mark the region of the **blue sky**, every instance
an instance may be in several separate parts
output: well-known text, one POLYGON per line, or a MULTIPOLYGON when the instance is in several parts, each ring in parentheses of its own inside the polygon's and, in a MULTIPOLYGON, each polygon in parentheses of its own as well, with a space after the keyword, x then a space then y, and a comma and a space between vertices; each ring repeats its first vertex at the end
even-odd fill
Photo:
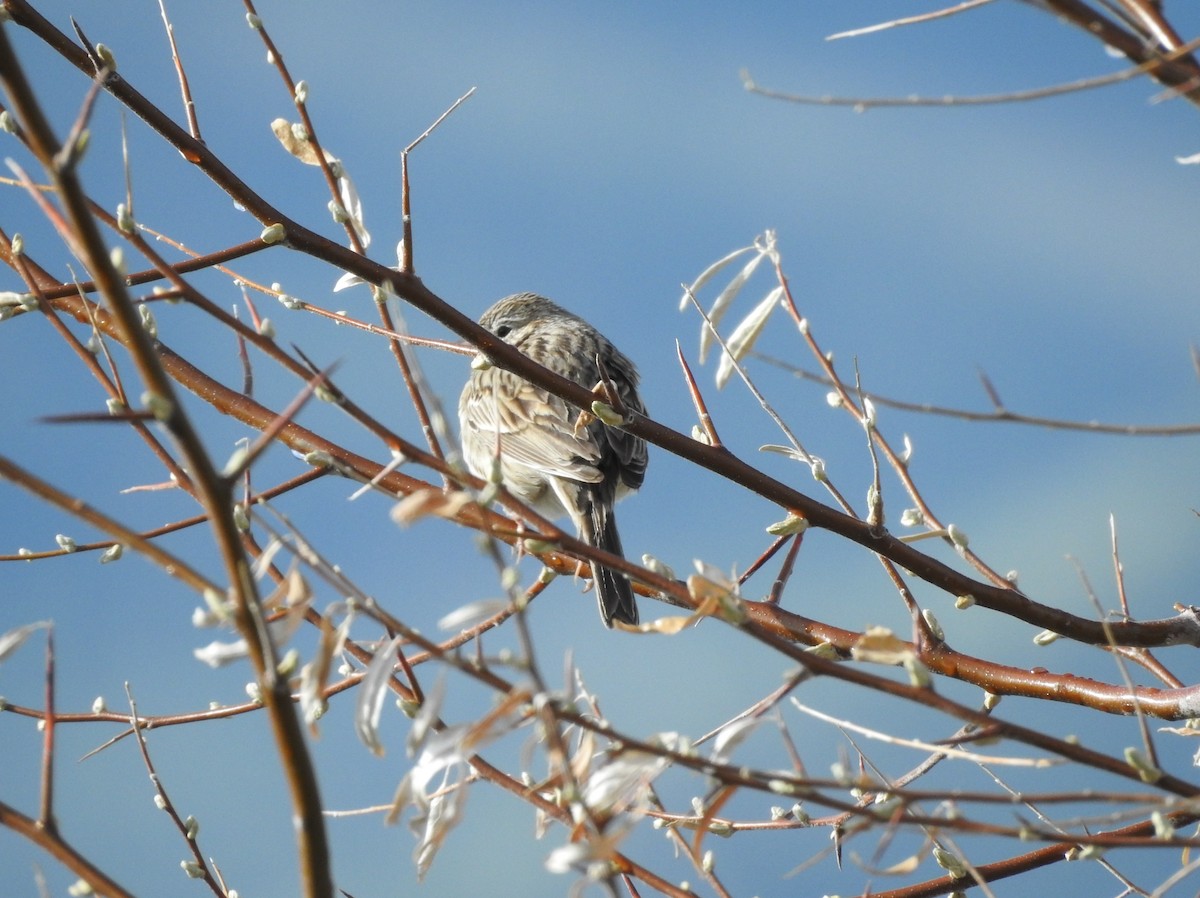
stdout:
MULTIPOLYGON (((390 262, 399 231, 399 151, 470 86, 478 93, 411 156, 417 270, 431 289, 473 316, 504 294, 536 289, 591 319, 640 365, 650 413, 683 432, 694 420, 675 358, 677 339, 695 365, 698 318, 678 312, 679 287, 720 256, 774 228, 794 293, 819 342, 868 389, 906 400, 987 410, 981 369, 1016 412, 1147 425, 1196 420, 1197 388, 1188 353, 1198 334, 1196 169, 1174 160, 1200 151, 1195 110, 1143 81, 1037 103, 979 108, 850 110, 787 105, 745 93, 738 70, 777 90, 837 96, 968 95, 1027 89, 1116 70, 1098 43, 1024 4, 999 4, 954 20, 830 43, 827 34, 913 12, 910 4, 387 3, 261 3, 258 9, 296 78, 305 78, 322 143, 344 161, 364 198, 375 258, 390 262)), ((1197 489, 1194 439, 1116 438, 957 421, 883 410, 881 429, 914 440, 913 474, 938 512, 970 533, 973 548, 1043 601, 1091 614, 1069 555, 1087 571, 1106 609, 1113 607, 1108 517, 1116 517, 1135 615, 1153 619, 1194 598, 1197 489)), ((92 556, 0 568, 0 630, 52 616, 57 622, 61 708, 84 711, 99 693, 117 708, 128 680, 147 714, 239 701, 248 670, 207 671, 189 653, 212 636, 189 625, 195 598, 134 557, 98 570, 92 556)), ((550 671, 569 650, 608 711, 633 732, 707 732, 772 688, 786 666, 713 626, 657 642, 602 631, 591 599, 563 580, 538 605, 532 619, 550 671)), ((39 317, 0 322, 2 452, 140 527, 191 513, 181 496, 119 493, 154 470, 136 442, 114 428, 45 425, 39 415, 99 409, 102 397, 39 317)), ((280 151, 267 124, 295 111, 237 3, 171 4, 205 139, 251 186, 291 215, 337 239, 318 177, 280 151)), ((150 747, 185 811, 201 817, 207 848, 245 896, 288 892, 294 876, 288 822, 264 720, 257 717, 155 734, 150 747)), ((465 531, 440 523, 398 532, 378 497, 350 504, 348 485, 330 480, 280 505, 369 591, 428 630, 444 612, 498 589, 465 531)), ((78 764, 75 759, 112 733, 83 727, 63 733, 60 794, 65 832, 135 892, 181 892, 180 845, 156 811, 131 744, 78 764)), ((725 569, 747 567, 779 511, 654 451, 645 490, 619 508, 626 549, 658 555, 682 573, 696 556, 725 569)), ((515 895, 560 895, 568 883, 540 866, 563 833, 533 843, 527 808, 479 789, 425 885, 431 895, 463 891, 477 862, 502 867, 515 895)), ((257 236, 260 226, 129 120, 138 218, 204 251, 257 236)), ((853 629, 881 623, 906 634, 905 613, 869 558, 821 534, 810 534, 786 607, 853 629)), ((37 8, 68 32, 70 15, 115 53, 123 76, 174 115, 180 104, 156 4, 55 0, 37 8)), ((323 364, 339 360, 338 383, 391 426, 417 435, 383 342, 258 301, 281 335, 323 364)), ((871 474, 860 430, 825 403, 823 389, 752 364, 759 386, 859 508, 871 474)), ((405 766, 400 715, 388 723, 395 748, 379 762, 354 741, 345 700, 335 704, 316 746, 328 805, 349 808, 387 801, 405 766)), ((792 880, 781 876, 825 842, 816 832, 715 845, 737 894, 853 891, 828 860, 792 880)), ((339 885, 358 897, 409 892, 411 837, 372 818, 331 822, 339 885)), ((1026 626, 951 611, 945 597, 916 586, 960 649, 1114 680, 1117 674, 1099 652, 1033 648, 1026 626)), ((338 273, 280 250, 234 267, 314 303, 372 315, 365 292, 331 294, 338 273)), ((52 547, 55 532, 95 535, 0 483, 0 553, 52 547)), ((722 434, 743 458, 781 438, 738 383, 716 394, 709 365, 701 374, 722 434)), ((7 25, 61 134, 73 119, 87 83, 7 25)), ((110 209, 123 197, 116 104, 102 98, 83 175, 90 192, 110 209)), ((186 309, 159 310, 162 339, 239 383, 235 349, 186 309)), ((26 722, 0 717, 0 749, 23 774, 0 797, 27 810, 35 807, 36 740, 26 722)), ((4 191, 0 226, 22 232, 33 256, 61 260, 52 235, 13 189, 4 191)), ((34 894, 29 864, 39 863, 59 895, 70 878, 8 833, 0 833, 0 858, 22 894, 34 894)), ((21 705, 40 702, 40 662, 32 644, 0 667, 0 694, 21 705)), ((824 771, 844 745, 834 730, 796 720, 810 764, 824 771)), ((419 355, 449 409, 466 374, 462 357, 419 355)), ((377 456, 382 450, 324 408, 302 418, 377 456)), ((639 834, 639 858, 695 880, 654 833, 639 834)), ((781 315, 763 350, 813 368, 781 315)), ((215 457, 225 458, 244 429, 208 415, 206 434, 215 457)), ((259 364, 259 394, 282 407, 297 386, 259 364)), ((769 471, 818 496, 806 468, 763 456, 769 471)), ((1137 741, 1131 721, 1111 720, 1111 732, 1090 734, 1112 751, 1137 741)), ((874 714, 827 683, 802 700, 874 714)), ((300 470, 282 449, 264 459, 260 485, 300 470)), ((212 564, 206 535, 175 536, 170 548, 212 564)), ((229 280, 209 275, 199 281, 226 308, 241 302, 229 280)), ((1095 724, 1057 707, 1046 728, 1095 724)), ((906 497, 884 479, 894 529, 906 497)), ((446 337, 440 327, 410 311, 413 332, 446 337)), ((1199 24, 1194 9, 1171 9, 1186 36, 1199 24)), ((771 286, 761 275, 748 288, 743 311, 771 286)), ((468 716, 482 699, 464 688, 457 711, 468 716)), ((1196 663, 1163 657, 1190 682, 1196 663)), ((2 154, 34 166, 10 138, 2 154)), ((663 784, 686 805, 686 780, 663 784)), ((765 738, 748 757, 777 757, 765 738)), ((1191 748, 1171 746, 1182 773, 1191 748)), ((940 733, 949 724, 912 716, 940 733)))

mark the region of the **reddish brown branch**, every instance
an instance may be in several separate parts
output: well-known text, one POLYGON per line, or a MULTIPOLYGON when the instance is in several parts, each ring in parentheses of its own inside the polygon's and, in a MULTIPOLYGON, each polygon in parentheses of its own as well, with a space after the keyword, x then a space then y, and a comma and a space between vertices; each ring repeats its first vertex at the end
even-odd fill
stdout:
POLYGON ((1064 21, 1074 25, 1121 53, 1137 65, 1149 65, 1149 74, 1163 85, 1176 89, 1194 103, 1200 104, 1200 66, 1191 52, 1175 56, 1170 53, 1184 44, 1158 10, 1143 4, 1137 4, 1160 28, 1153 41, 1147 40, 1145 34, 1134 34, 1081 0, 1024 0, 1038 8, 1046 9, 1064 21), (1174 46, 1164 45, 1163 41, 1174 42, 1174 46))
POLYGON ((39 822, 28 817, 0 801, 0 825, 17 833, 41 848, 56 860, 92 887, 93 892, 106 898, 133 898, 132 894, 123 888, 101 869, 93 864, 56 833, 43 827, 39 822))
MULTIPOLYGON (((669 451, 807 517, 813 526, 827 529, 884 556, 953 596, 969 596, 978 604, 1081 642, 1109 645, 1109 635, 1100 623, 1033 601, 1011 587, 1001 587, 973 579, 885 533, 874 533, 868 524, 818 502, 754 468, 723 449, 712 448, 652 421, 634 416, 625 428, 669 451)), ((418 278, 373 262, 286 218, 249 188, 203 145, 177 126, 118 75, 110 75, 105 86, 188 158, 194 158, 208 175, 264 223, 283 223, 291 246, 375 284, 387 284, 401 297, 485 351, 496 364, 514 371, 582 408, 590 408, 592 393, 540 367, 433 294, 418 278)), ((1200 645, 1200 623, 1189 609, 1175 618, 1146 622, 1123 622, 1110 625, 1111 638, 1119 645, 1134 646, 1200 645)), ((85 72, 91 67, 87 56, 20 0, 7 0, 17 22, 36 31, 40 37, 85 72)), ((199 372, 165 350, 163 368, 193 389, 207 389, 210 383, 199 372)), ((225 400, 218 407, 245 419, 255 417, 243 397, 225 400)), ((286 428, 281 437, 309 442, 296 431, 286 428)))

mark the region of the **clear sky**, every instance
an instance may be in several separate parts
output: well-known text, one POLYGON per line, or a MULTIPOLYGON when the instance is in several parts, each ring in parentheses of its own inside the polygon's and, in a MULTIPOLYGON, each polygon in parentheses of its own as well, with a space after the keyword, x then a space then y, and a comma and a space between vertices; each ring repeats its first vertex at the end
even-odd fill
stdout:
MULTIPOLYGON (((323 145, 342 159, 363 197, 374 257, 391 263, 399 229, 399 152, 469 87, 478 92, 411 156, 416 266, 428 287, 473 316, 506 293, 537 290, 591 319, 639 364, 651 415, 686 433, 694 419, 676 360, 676 340, 695 365, 698 317, 677 311, 681 286, 722 255, 774 228, 794 294, 817 339, 865 389, 908 401, 988 411, 983 371, 1013 412, 1148 426, 1197 420, 1197 383, 1188 350, 1200 334, 1197 168, 1174 160, 1200 151, 1197 111, 1142 80, 1036 103, 960 108, 855 110, 791 105, 746 93, 738 70, 781 92, 854 97, 973 95, 1030 89, 1120 69, 1097 42, 1023 3, 1001 3, 948 21, 827 43, 828 34, 914 12, 913 3, 400 3, 365 0, 302 4, 263 0, 258 10, 296 78, 304 78, 323 145)), ((952 420, 882 409, 879 426, 895 441, 913 439, 913 474, 938 512, 970 534, 972 547, 1042 601, 1092 615, 1072 558, 1112 609, 1109 514, 1116 518, 1135 615, 1153 619, 1194 598, 1197 490, 1195 438, 1119 438, 952 420)), ((127 680, 145 713, 179 712, 242 699, 247 667, 210 672, 190 656, 213 636, 190 625, 195 598, 135 557, 100 569, 92 556, 0 567, 0 632, 33 620, 56 620, 61 709, 87 710, 97 694, 121 708, 127 680)), ((534 622, 546 669, 557 673, 568 650, 609 713, 634 732, 707 733, 770 689, 787 667, 712 626, 659 641, 603 631, 591 600, 564 578, 537 604, 534 622)), ((39 316, 0 322, 0 452, 144 528, 192 513, 181 496, 119 491, 161 476, 134 440, 115 428, 46 425, 39 415, 102 409, 102 395, 39 316)), ((257 191, 306 224, 339 239, 319 177, 281 151, 268 123, 295 110, 238 3, 170 3, 206 142, 257 191)), ((291 833, 265 720, 257 716, 152 734, 151 748, 184 811, 200 816, 206 848, 244 897, 293 892, 291 833)), ((378 497, 349 504, 350 485, 332 480, 280 506, 380 601, 430 631, 444 612, 497 591, 492 570, 463 530, 438 523, 399 532, 378 497)), ((67 729, 59 764, 64 831, 129 889, 144 894, 183 894, 180 842, 157 813, 132 743, 78 763, 112 729, 67 729)), ((646 488, 618 512, 629 555, 656 554, 683 573, 695 558, 744 571, 779 511, 653 450, 646 488)), ((484 863, 494 894, 562 895, 569 882, 541 867, 562 832, 533 843, 529 808, 479 788, 425 883, 427 894, 465 894, 484 863)), ((260 227, 132 119, 128 120, 137 219, 204 251, 258 236, 260 227)), ((905 612, 868 557, 813 533, 785 606, 854 630, 881 623, 907 635, 905 612)), ((122 76, 177 117, 179 95, 156 3, 45 0, 36 7, 68 33, 71 17, 115 53, 122 76)), ((256 306, 320 365, 339 360, 338 383, 383 420, 419 438, 383 341, 322 323, 258 297, 256 306)), ((825 403, 824 389, 751 362, 767 397, 860 509, 871 472, 860 429, 825 403)), ((334 705, 316 744, 327 804, 341 809, 386 803, 404 770, 402 718, 389 721, 392 751, 377 761, 352 737, 349 699, 334 705)), ((783 875, 824 845, 824 832, 715 845, 738 895, 852 892, 828 859, 792 880, 783 875)), ((338 884, 359 898, 412 892, 411 835, 372 816, 331 822, 338 884)), ((1100 653, 1033 648, 1027 627, 954 613, 944 595, 924 593, 959 649, 1116 680, 1100 653)), ((739 383, 715 393, 711 363, 699 372, 729 447, 820 498, 806 468, 757 451, 782 439, 739 383)), ((337 272, 279 250, 233 267, 316 304, 372 316, 365 289, 333 295, 337 272)), ((55 533, 96 536, 0 483, 0 553, 53 547, 55 533)), ((160 336, 238 385, 241 373, 233 342, 185 309, 158 308, 160 336)), ((6 24, 61 135, 73 120, 88 82, 6 24)), ((0 715, 1 801, 36 808, 37 741, 28 723, 0 715)), ((90 193, 111 209, 123 196, 116 103, 101 98, 83 176, 90 193)), ((35 894, 30 863, 40 864, 58 895, 71 877, 7 832, 0 832, 0 863, 16 894, 35 894)), ((61 260, 54 237, 15 189, 0 192, 0 227, 23 233, 32 256, 61 260)), ((17 704, 39 704, 41 670, 36 641, 0 666, 0 693, 17 704)), ((452 410, 467 369, 463 357, 420 352, 432 386, 452 410)), ((835 729, 795 720, 806 761, 823 772, 845 747, 835 729)), ((763 351, 814 368, 782 315, 764 339, 763 351)), ((302 418, 378 458, 383 450, 325 409, 302 418)), ((637 849, 681 879, 696 877, 648 830, 637 849)), ((224 459, 245 429, 208 415, 210 449, 224 459)), ((281 408, 297 385, 261 364, 258 390, 281 408)), ((301 464, 280 449, 265 459, 259 485, 299 473, 301 464)), ((169 543, 216 572, 204 533, 169 543)), ((200 282, 226 309, 242 302, 229 280, 210 275, 200 282)), ((804 699, 837 711, 851 700, 825 684, 804 699)), ((1138 741, 1130 721, 1112 720, 1111 751, 1138 741)), ((894 481, 884 481, 894 530, 907 500, 894 481)), ((1195 8, 1171 8, 1185 37, 1200 25, 1195 8)), ((771 285, 760 273, 737 308, 746 311, 771 285)), ((445 338, 442 328, 410 311, 411 331, 445 338)), ((0 149, 39 176, 27 153, 8 137, 0 149)), ((1192 682, 1198 665, 1168 658, 1192 682)), ((0 290, 18 289, 15 275, 0 271, 0 290)), ((686 780, 666 784, 686 806, 686 780)), ((505 632, 488 649, 516 643, 505 632)))

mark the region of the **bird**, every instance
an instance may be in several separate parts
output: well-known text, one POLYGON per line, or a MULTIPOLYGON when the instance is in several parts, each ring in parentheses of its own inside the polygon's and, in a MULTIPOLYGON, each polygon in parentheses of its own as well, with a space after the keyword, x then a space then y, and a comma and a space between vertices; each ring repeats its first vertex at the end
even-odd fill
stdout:
MULTIPOLYGON (((500 481, 510 494, 548 517, 568 516, 585 543, 624 557, 613 509, 617 499, 636 490, 643 484, 648 458, 646 441, 626 431, 608 425, 541 387, 478 356, 459 401, 462 454, 467 468, 476 476, 487 480, 498 458, 500 481)), ((638 389, 639 376, 634 364, 591 324, 541 295, 526 292, 507 296, 485 310, 478 324, 534 361, 591 391, 606 382, 614 387, 624 413, 646 414, 638 389)), ((636 626, 639 616, 630 581, 623 575, 595 562, 590 565, 601 617, 607 628, 618 622, 636 626)))

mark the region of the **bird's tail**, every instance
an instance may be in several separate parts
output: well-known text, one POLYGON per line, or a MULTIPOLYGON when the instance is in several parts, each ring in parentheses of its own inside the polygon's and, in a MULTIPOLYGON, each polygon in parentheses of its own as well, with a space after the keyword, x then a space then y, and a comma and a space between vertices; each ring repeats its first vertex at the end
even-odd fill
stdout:
MULTIPOLYGON (((639 618, 638 610, 630 582, 625 576, 607 567, 593 563, 591 567, 601 616, 606 627, 612 627, 614 620, 637 626, 639 618)), ((623 557, 622 546, 613 511, 608 503, 593 499, 590 512, 585 517, 585 525, 588 531, 583 536, 592 545, 623 557)))

